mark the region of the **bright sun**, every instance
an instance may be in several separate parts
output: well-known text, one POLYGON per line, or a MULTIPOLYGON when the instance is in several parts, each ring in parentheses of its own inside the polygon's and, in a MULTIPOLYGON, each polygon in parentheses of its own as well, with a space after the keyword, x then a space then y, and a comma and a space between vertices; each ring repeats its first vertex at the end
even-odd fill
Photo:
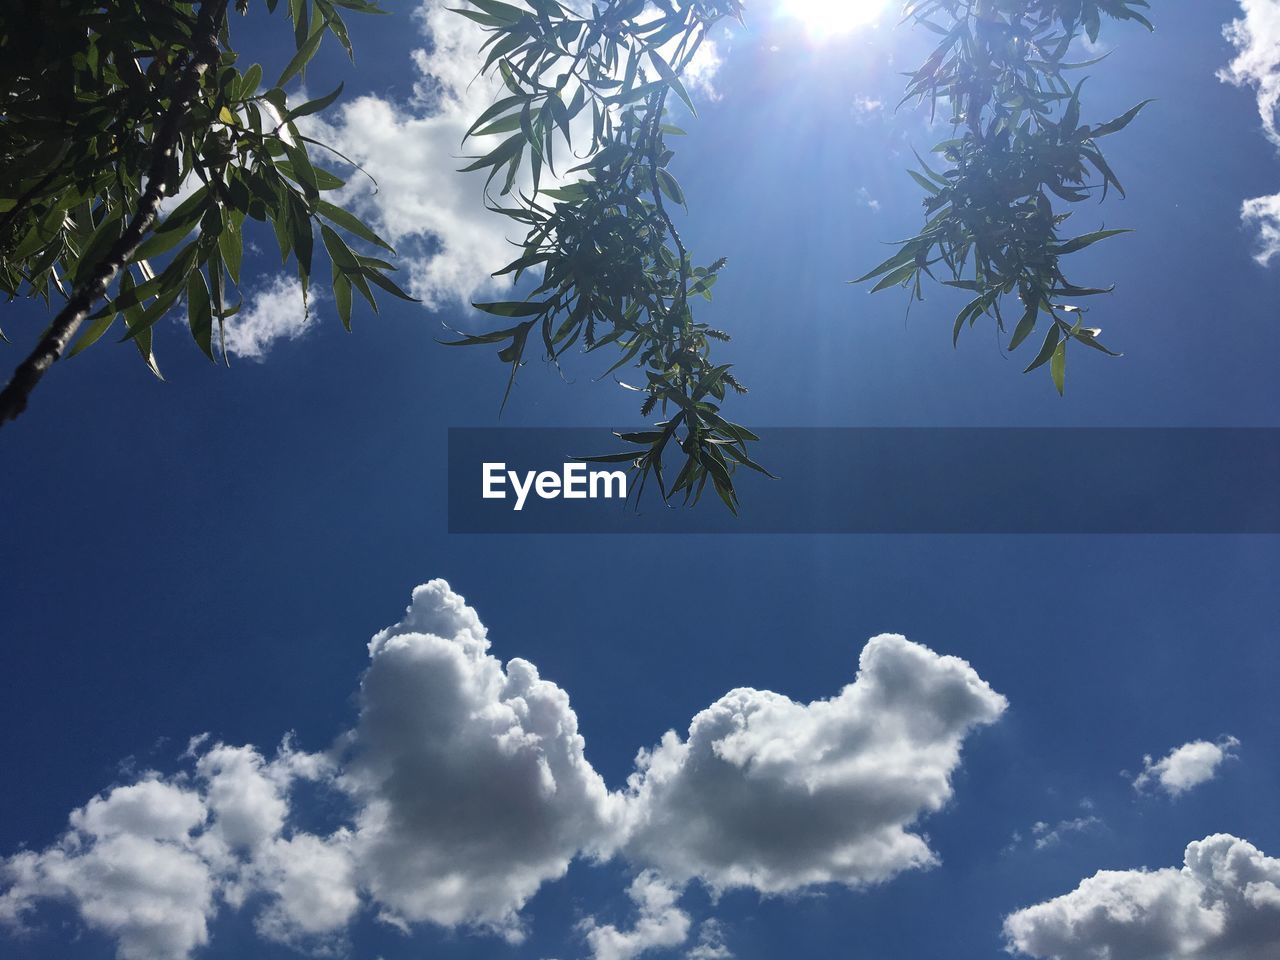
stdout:
POLYGON ((885 9, 888 0, 781 0, 781 7, 786 14, 803 22, 811 35, 818 38, 845 33, 866 25, 877 19, 885 9))

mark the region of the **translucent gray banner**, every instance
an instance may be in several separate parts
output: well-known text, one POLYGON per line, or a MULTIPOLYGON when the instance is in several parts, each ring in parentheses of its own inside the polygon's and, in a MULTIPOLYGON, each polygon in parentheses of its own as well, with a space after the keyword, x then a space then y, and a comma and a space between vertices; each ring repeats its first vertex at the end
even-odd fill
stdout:
POLYGON ((624 500, 615 471, 627 465, 579 464, 574 458, 620 451, 622 443, 605 428, 454 428, 449 435, 449 528, 452 533, 549 534, 765 533, 1056 534, 1280 534, 1280 429, 1083 429, 781 428, 762 430, 752 455, 780 477, 773 481, 745 469, 735 475, 742 511, 735 519, 711 492, 695 507, 662 504, 652 482, 637 501, 632 477, 624 500))

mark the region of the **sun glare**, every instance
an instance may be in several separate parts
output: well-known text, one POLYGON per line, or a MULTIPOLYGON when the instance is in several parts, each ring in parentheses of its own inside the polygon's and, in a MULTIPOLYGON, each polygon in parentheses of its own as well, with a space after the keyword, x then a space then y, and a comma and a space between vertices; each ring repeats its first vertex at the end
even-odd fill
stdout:
POLYGON ((888 0, 782 0, 781 7, 787 15, 802 22, 811 36, 817 39, 844 34, 872 23, 884 12, 888 0))

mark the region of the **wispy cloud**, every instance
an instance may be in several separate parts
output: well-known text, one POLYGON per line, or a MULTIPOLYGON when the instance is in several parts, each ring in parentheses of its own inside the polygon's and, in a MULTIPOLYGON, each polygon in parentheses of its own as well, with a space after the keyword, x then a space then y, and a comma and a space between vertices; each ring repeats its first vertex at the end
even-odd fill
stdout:
POLYGON ((1054 822, 1047 820, 1036 821, 1026 830, 1015 830, 1004 852, 1010 854, 1027 844, 1037 851, 1042 851, 1059 845, 1070 836, 1098 831, 1104 827, 1104 821, 1094 813, 1095 805, 1091 799, 1085 798, 1079 802, 1079 814, 1062 818, 1054 822))
POLYGON ((1052 825, 1044 821, 1040 821, 1034 824, 1031 831, 1035 849, 1042 850, 1059 844, 1065 836, 1075 833, 1085 832, 1101 826, 1102 821, 1098 817, 1090 815, 1062 820, 1052 825))

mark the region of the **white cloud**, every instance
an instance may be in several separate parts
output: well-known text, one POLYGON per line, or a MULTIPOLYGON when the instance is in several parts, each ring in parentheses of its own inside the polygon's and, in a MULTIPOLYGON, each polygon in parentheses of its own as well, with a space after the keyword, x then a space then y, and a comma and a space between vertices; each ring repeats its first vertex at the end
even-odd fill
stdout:
POLYGON ((717 889, 743 887, 773 894, 827 882, 858 886, 884 881, 905 870, 934 865, 938 858, 913 827, 924 814, 941 809, 952 795, 951 775, 959 764, 961 743, 973 728, 996 721, 1008 704, 962 659, 940 656, 899 636, 883 635, 870 640, 861 654, 857 678, 834 698, 803 705, 773 692, 737 688, 694 717, 686 740, 669 731, 655 749, 641 753, 630 782, 632 829, 627 854, 677 880, 698 878, 717 889))
POLYGON ((1189 742, 1174 749, 1159 761, 1154 761, 1150 755, 1143 757, 1144 768, 1133 780, 1134 788, 1141 791, 1149 787, 1162 789, 1171 796, 1177 796, 1214 778, 1220 766, 1227 760, 1236 757, 1234 751, 1239 745, 1239 740, 1230 736, 1224 736, 1216 742, 1198 741, 1189 742))
POLYGON ((627 891, 639 914, 634 927, 624 931, 612 925, 598 926, 594 920, 587 920, 582 926, 594 960, 629 960, 653 949, 678 947, 688 939, 691 923, 689 915, 677 906, 681 890, 651 871, 644 871, 634 880, 627 891))
POLYGON ((1102 822, 1097 816, 1086 816, 1062 820, 1053 825, 1043 821, 1039 821, 1033 824, 1031 832, 1036 850, 1043 850, 1057 845, 1069 834, 1085 832, 1101 826, 1102 822))
POLYGON ((1047 960, 1259 960, 1280 956, 1280 860, 1268 857, 1248 842, 1224 833, 1191 843, 1186 849, 1183 867, 1156 870, 1102 871, 1083 881, 1073 892, 1007 916, 1003 927, 1009 950, 1047 960))
POLYGON ((1240 86, 1256 87, 1259 112, 1267 137, 1280 147, 1280 131, 1277 127, 1277 109, 1280 105, 1280 6, 1272 0, 1239 0, 1243 18, 1231 22, 1224 28, 1224 34, 1235 46, 1237 55, 1230 65, 1220 70, 1218 75, 1221 80, 1240 86))
POLYGON ((720 923, 714 919, 705 920, 700 926, 698 941, 687 955, 687 960, 733 960, 734 955, 725 942, 723 929, 720 923))
POLYGON ((271 348, 282 340, 298 339, 313 327, 318 319, 314 307, 319 289, 313 283, 308 300, 304 300, 301 283, 296 278, 278 275, 263 287, 249 294, 241 311, 226 320, 224 334, 228 353, 250 360, 263 360, 271 348))
MULTIPOLYGON (((1280 148, 1280 129, 1277 125, 1277 109, 1280 105, 1280 5, 1272 0, 1239 0, 1244 17, 1228 24, 1224 30, 1225 35, 1235 46, 1237 55, 1230 65, 1218 72, 1219 79, 1240 86, 1249 86, 1256 89, 1258 108, 1264 131, 1273 144, 1280 148)), ((1280 252, 1280 194, 1249 199, 1243 202, 1241 214, 1244 224, 1258 229, 1259 247, 1254 260, 1266 267, 1280 252)))
POLYGON ((518 911, 543 882, 562 876, 577 853, 606 853, 621 823, 620 802, 584 757, 584 743, 566 692, 540 677, 532 663, 514 658, 505 666, 488 652, 487 632, 472 609, 441 580, 417 588, 403 621, 379 633, 369 645, 372 661, 361 687, 361 715, 344 784, 361 805, 352 843, 370 891, 390 921, 487 926, 518 937, 518 911))
POLYGON ((882 100, 865 94, 859 94, 854 97, 852 104, 852 111, 857 122, 863 123, 884 113, 886 108, 882 100))
POLYGON ((0 921, 18 925, 41 898, 74 902, 86 926, 116 939, 119 960, 165 960, 184 957, 208 940, 207 919, 211 912, 216 884, 208 864, 193 850, 193 832, 205 822, 206 808, 194 792, 149 778, 98 796, 70 816, 71 828, 58 843, 42 852, 21 852, 4 863, 3 876, 7 888, 0 898, 0 921))
MULTIPOLYGON (((656 749, 643 752, 627 789, 611 791, 589 762, 568 695, 523 659, 497 660, 479 616, 442 580, 417 587, 402 620, 374 636, 359 693, 359 720, 324 754, 302 753, 287 739, 271 759, 254 748, 193 739, 177 774, 148 773, 96 797, 71 814, 67 833, 48 847, 0 859, 0 925, 35 923, 41 900, 69 902, 86 926, 114 938, 121 960, 184 960, 209 940, 209 925, 222 910, 249 910, 260 937, 310 950, 341 951, 349 924, 366 909, 402 929, 421 922, 521 938, 523 906, 543 884, 563 876, 574 859, 621 856, 640 872, 630 891, 638 917, 628 930, 588 922, 585 937, 599 960, 617 960, 689 941, 692 920, 677 902, 687 881, 775 893, 831 882, 858 886, 937 861, 914 825, 948 801, 962 741, 972 728, 996 720, 1006 704, 967 664, 891 635, 867 643, 856 680, 835 697, 805 705, 768 691, 734 690, 694 718, 686 741, 669 732, 656 749), (301 828, 294 787, 305 779, 344 815, 327 836, 301 828)), ((715 924, 704 924, 690 957, 717 960, 729 956, 715 924)))
POLYGON ((343 931, 361 907, 355 861, 349 850, 349 831, 341 830, 326 839, 302 832, 290 838, 277 838, 259 852, 254 865, 254 885, 274 898, 255 921, 255 928, 264 939, 321 951, 331 943, 341 943, 343 931))
POLYGON ((239 903, 255 888, 273 896, 267 909, 281 917, 280 924, 293 923, 293 906, 282 897, 286 890, 251 880, 260 867, 256 859, 283 830, 283 801, 292 780, 308 768, 286 744, 274 761, 266 761, 251 748, 230 748, 219 744, 197 758, 194 775, 182 774, 166 779, 148 772, 137 783, 116 787, 96 797, 70 815, 68 831, 44 851, 23 851, 0 863, 0 923, 22 927, 42 899, 71 903, 86 926, 115 939, 119 960, 181 960, 208 941, 208 924, 222 902, 239 903))
POLYGON ((683 78, 686 89, 701 93, 713 102, 720 100, 721 96, 715 84, 715 79, 724 62, 717 43, 709 39, 704 41, 686 67, 683 78))
POLYGON ((1253 258, 1262 266, 1267 266, 1280 252, 1280 194, 1255 198, 1244 201, 1241 212, 1242 220, 1246 225, 1255 227, 1258 234, 1258 249, 1253 258))
MULTIPOLYGON (((490 77, 477 77, 477 52, 486 35, 479 26, 447 9, 447 4, 430 0, 418 6, 415 16, 431 41, 431 48, 414 51, 412 66, 418 77, 412 98, 399 103, 373 94, 343 102, 323 119, 309 118, 311 133, 359 163, 378 184, 356 171, 342 194, 401 252, 400 263, 409 276, 401 283, 429 307, 440 308, 496 286, 490 274, 513 257, 507 238, 513 224, 485 209, 480 197, 483 178, 456 172, 464 164, 462 138, 470 124, 492 101, 501 84, 490 77)), ((479 149, 484 140, 468 143, 467 153, 479 149)))
MULTIPOLYGON (((311 133, 361 164, 378 184, 355 172, 344 193, 399 251, 408 279, 403 285, 429 308, 439 309, 495 290, 507 283, 490 275, 518 255, 509 241, 524 239, 518 224, 484 209, 481 192, 486 173, 459 174, 465 155, 479 155, 495 146, 499 138, 481 138, 462 143, 465 132, 502 90, 500 78, 477 76, 478 49, 488 36, 481 27, 449 10, 446 0, 425 0, 415 13, 432 46, 414 52, 412 64, 418 75, 413 97, 399 102, 371 95, 345 102, 321 120, 308 118, 311 133)), ((723 60, 715 41, 707 40, 686 70, 687 87, 711 100, 719 98, 713 82, 723 60)), ((589 113, 581 116, 579 130, 585 133, 590 124, 589 113)), ((553 186, 556 178, 544 170, 543 186, 553 186)), ((556 165, 562 174, 569 163, 556 165)))

